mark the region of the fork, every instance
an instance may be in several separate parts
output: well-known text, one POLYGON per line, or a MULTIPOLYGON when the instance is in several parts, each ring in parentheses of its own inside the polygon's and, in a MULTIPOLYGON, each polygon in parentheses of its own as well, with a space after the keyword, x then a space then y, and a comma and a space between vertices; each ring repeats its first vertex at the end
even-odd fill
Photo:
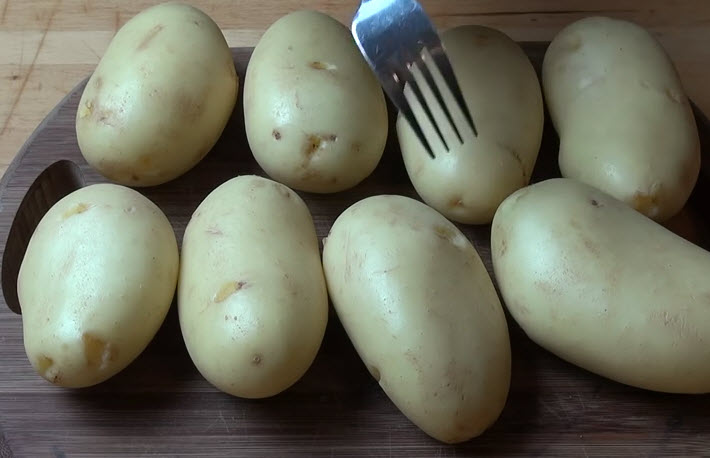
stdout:
POLYGON ((416 0, 362 0, 353 20, 352 31, 355 41, 366 60, 375 73, 388 96, 410 125, 430 156, 435 158, 433 145, 440 145, 449 152, 456 142, 463 143, 466 136, 464 130, 468 128, 475 137, 478 133, 442 43, 429 18, 416 0))

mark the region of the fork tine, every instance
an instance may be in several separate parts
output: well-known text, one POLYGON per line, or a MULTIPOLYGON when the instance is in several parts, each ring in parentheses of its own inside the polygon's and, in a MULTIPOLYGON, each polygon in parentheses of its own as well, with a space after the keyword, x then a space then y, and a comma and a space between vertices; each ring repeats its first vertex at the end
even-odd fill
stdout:
POLYGON ((406 120, 414 131, 417 136, 431 158, 433 159, 436 157, 419 124, 416 119, 412 110, 409 104, 405 99, 400 108, 400 113, 404 116, 406 120))
POLYGON ((437 49, 432 52, 430 52, 449 89, 460 108, 473 131, 474 136, 478 136, 478 132, 464 98, 450 63, 443 51, 443 49, 437 49))
POLYGON ((417 121, 413 111, 405 95, 404 90, 406 81, 402 79, 395 69, 391 64, 382 67, 378 69, 379 76, 382 81, 391 81, 390 84, 385 85, 384 88, 394 104, 414 131, 427 152, 432 159, 436 157, 422 129, 417 121))
POLYGON ((411 89, 418 102, 419 102, 443 144, 445 148, 448 152, 449 148, 432 112, 412 72, 411 68, 413 64, 407 64, 406 78, 404 79, 411 89))
POLYGON ((418 67, 436 99, 441 107, 460 143, 463 143, 463 139, 459 131, 438 87, 429 69, 429 65, 435 65, 430 52, 425 48, 424 48, 421 55, 423 64, 418 67))

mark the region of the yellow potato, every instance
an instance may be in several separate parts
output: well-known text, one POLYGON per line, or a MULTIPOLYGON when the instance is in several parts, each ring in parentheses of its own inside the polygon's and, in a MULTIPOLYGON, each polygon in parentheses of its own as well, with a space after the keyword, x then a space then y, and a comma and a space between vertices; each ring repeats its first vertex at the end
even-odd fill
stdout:
POLYGON ((362 56, 346 27, 327 15, 312 11, 299 11, 281 18, 266 31, 253 52, 245 77, 244 96, 245 125, 249 144, 256 160, 272 178, 298 190, 322 193, 336 192, 353 187, 367 177, 376 167, 383 152, 387 136, 388 125, 386 105, 380 85, 362 56))
POLYGON ((328 301, 314 225, 308 209, 299 196, 284 185, 256 176, 241 176, 218 186, 199 206, 188 224, 183 241, 178 294, 178 310, 183 337, 192 360, 205 378, 219 389, 233 395, 248 398, 260 398, 274 395, 288 388, 306 372, 318 352, 327 325, 328 301))
POLYGON ((673 63, 653 36, 642 28, 630 22, 600 17, 579 20, 563 29, 551 43, 544 58, 543 81, 545 96, 552 119, 560 137, 559 163, 563 176, 587 183, 625 202, 646 215, 658 221, 666 220, 678 212, 686 202, 697 180, 700 164, 700 149, 697 129, 691 108, 673 63))
POLYGON ((79 189, 59 201, 44 216, 33 234, 22 262, 18 278, 18 294, 22 312, 25 350, 32 366, 44 378, 57 385, 67 387, 83 387, 100 383, 122 370, 142 352, 160 327, 170 307, 175 290, 179 265, 177 243, 170 223, 158 207, 136 191, 118 185, 98 184, 79 189))
POLYGON ((472 224, 489 224, 499 204, 510 194, 528 183, 535 164, 541 140, 544 121, 542 95, 535 70, 520 46, 503 33, 486 27, 469 25, 450 29, 443 33, 442 40, 479 134, 477 138, 466 125, 462 113, 452 110, 456 106, 452 99, 447 99, 465 141, 462 145, 452 131, 446 136, 449 152, 435 134, 429 135, 436 158, 432 160, 406 120, 401 114, 397 122, 397 131, 405 165, 413 185, 423 200, 451 220, 472 224))
POLYGON ((492 258, 498 285, 510 313, 533 340, 562 358, 593 372, 626 384, 651 390, 680 393, 702 393, 710 391, 710 286, 710 253, 686 241, 612 197, 587 185, 568 179, 553 179, 520 190, 504 201, 494 217, 491 239, 492 258))
POLYGON ((83 92, 76 116, 77 139, 82 153, 89 164, 110 180, 130 186, 151 186, 169 181, 183 174, 199 162, 218 140, 233 110, 237 95, 238 80, 230 50, 218 26, 204 13, 190 6, 177 3, 166 3, 145 10, 126 23, 114 37, 83 92))
POLYGON ((329 293, 339 318, 358 353, 370 372, 397 407, 414 423, 432 437, 447 443, 462 442, 480 434, 497 419, 506 401, 510 379, 510 346, 505 316, 492 282, 476 250, 461 232, 440 214, 420 202, 402 196, 376 196, 356 203, 338 217, 325 243, 323 262, 329 293))

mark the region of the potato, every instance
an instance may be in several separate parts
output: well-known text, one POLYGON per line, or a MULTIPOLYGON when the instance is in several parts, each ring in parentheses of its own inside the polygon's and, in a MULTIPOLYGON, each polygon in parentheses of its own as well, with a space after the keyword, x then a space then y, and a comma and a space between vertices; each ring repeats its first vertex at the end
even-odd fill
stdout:
POLYGON ((170 307, 176 286, 179 262, 176 239, 170 223, 158 207, 145 197, 134 190, 113 184, 98 184, 82 188, 61 199, 44 215, 31 238, 20 268, 17 287, 22 314, 25 350, 32 366, 43 377, 56 385, 67 387, 86 387, 106 380, 122 370, 140 354, 158 331, 170 307))
POLYGON ((418 201, 400 196, 375 196, 356 203, 337 218, 325 243, 323 262, 329 293, 338 316, 358 353, 370 372, 397 407, 414 423, 432 437, 447 443, 462 442, 480 434, 497 419, 506 401, 510 380, 511 355, 506 319, 492 282, 474 247, 455 226, 434 210, 418 201))
POLYGON ((333 18, 315 11, 299 11, 281 18, 266 31, 253 52, 246 74, 244 86, 244 107, 247 138, 255 159, 272 178, 298 190, 321 193, 335 192, 351 188, 371 174, 381 158, 387 137, 388 125, 386 105, 380 85, 359 51, 347 29, 333 18))
POLYGON ((563 29, 551 43, 544 58, 543 81, 545 95, 553 122, 560 136, 559 164, 563 176, 585 182, 625 202, 644 214, 658 221, 666 220, 678 212, 686 202, 697 180, 700 164, 700 149, 697 129, 691 108, 673 64, 658 42, 646 31, 633 23, 601 17, 594 17, 578 21, 563 29))
POLYGON ((397 123, 398 136, 407 172, 417 192, 425 202, 452 220, 469 224, 489 224, 499 204, 510 194, 528 183, 535 164, 541 142, 544 118, 541 89, 535 70, 520 46, 503 33, 486 27, 470 25, 447 30, 441 37, 479 134, 475 137, 451 99, 449 103, 465 142, 461 144, 453 131, 446 136, 449 152, 435 134, 430 136, 435 159, 431 158, 405 118, 400 114, 397 123))
POLYGON ((651 390, 679 393, 702 393, 710 391, 710 286, 710 253, 686 241, 612 197, 594 188, 569 179, 553 179, 520 190, 504 201, 494 217, 491 240, 493 263, 498 284, 508 310, 532 340, 564 359, 588 370, 622 383, 651 390))
POLYGON ((108 179, 130 186, 151 186, 169 181, 183 174, 199 162, 218 140, 232 112, 236 101, 238 81, 230 49, 217 25, 204 13, 190 6, 176 3, 166 3, 145 10, 126 23, 116 34, 84 89, 76 117, 76 131, 80 149, 87 162, 108 179))
POLYGON ((327 324, 328 300, 314 225, 309 210, 299 196, 284 185, 256 176, 241 176, 228 181, 217 188, 199 205, 188 225, 183 240, 178 297, 178 306, 181 330, 189 353, 197 368, 208 381, 224 392, 246 398, 261 398, 274 395, 288 388, 306 372, 318 352, 327 324))

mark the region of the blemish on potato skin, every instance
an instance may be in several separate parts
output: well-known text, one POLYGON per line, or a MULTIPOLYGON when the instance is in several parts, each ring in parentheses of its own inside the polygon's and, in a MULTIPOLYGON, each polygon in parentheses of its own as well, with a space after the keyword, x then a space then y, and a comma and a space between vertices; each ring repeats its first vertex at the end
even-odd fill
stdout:
POLYGON ((463 198, 459 196, 455 196, 450 199, 448 203, 448 206, 454 208, 459 207, 463 207, 464 205, 463 198))
POLYGON ((377 383, 379 383, 381 379, 381 374, 378 367, 374 366, 369 366, 369 368, 368 368, 370 373, 377 383))
POLYGON ((82 341, 84 349, 84 353, 88 367, 97 367, 100 371, 106 368, 108 364, 116 358, 116 349, 109 343, 90 333, 82 333, 82 341))
POLYGON ((215 226, 211 226, 207 228, 205 232, 212 235, 219 236, 223 235, 223 234, 222 230, 215 226))
POLYGON ((658 197, 656 193, 649 194, 641 192, 637 192, 633 195, 632 202, 632 206, 638 211, 642 213, 651 217, 658 213, 658 197))
POLYGON ((150 42, 162 31, 164 27, 162 24, 159 24, 150 29, 150 30, 139 44, 136 50, 139 51, 146 49, 150 42))
POLYGON ((280 132, 276 129, 275 128, 272 132, 272 135, 275 140, 281 140, 282 136, 280 132))
POLYGON ((224 301, 229 297, 235 293, 245 288, 248 284, 244 281, 237 281, 235 282, 228 282, 223 285, 216 293, 213 298, 213 302, 220 303, 224 301))
POLYGON ((317 70, 323 70, 328 72, 333 73, 337 70, 337 66, 336 65, 320 61, 313 61, 308 64, 310 68, 317 70))
POLYGON ((312 159, 316 152, 320 150, 325 148, 328 144, 337 142, 338 138, 336 134, 308 134, 306 138, 305 144, 303 149, 303 153, 309 163, 311 159, 312 159))
POLYGON ((39 373, 44 376, 50 368, 54 363, 53 359, 47 356, 42 354, 37 359, 37 368, 39 373))
POLYGON ((74 205, 63 213, 63 219, 65 220, 75 215, 83 213, 90 209, 92 205, 81 202, 75 205, 74 205))
POLYGON ((449 241, 456 235, 454 231, 453 232, 450 228, 440 225, 435 225, 433 228, 434 233, 440 238, 449 241))
POLYGON ((595 207, 602 207, 603 205, 595 199, 591 199, 590 202, 591 205, 595 207))
POLYGON ((254 354, 251 360, 251 364, 254 366, 258 366, 262 364, 262 355, 258 354, 254 354))

